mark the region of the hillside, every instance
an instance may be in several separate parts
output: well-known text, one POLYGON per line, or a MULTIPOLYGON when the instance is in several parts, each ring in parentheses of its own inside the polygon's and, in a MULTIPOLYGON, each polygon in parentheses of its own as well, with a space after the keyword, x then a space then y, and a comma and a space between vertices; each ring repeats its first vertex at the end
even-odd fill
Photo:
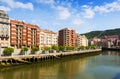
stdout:
POLYGON ((107 36, 114 35, 120 35, 120 28, 116 28, 118 29, 113 29, 102 31, 93 31, 86 33, 80 35, 86 35, 87 38, 100 37, 107 35, 107 36))

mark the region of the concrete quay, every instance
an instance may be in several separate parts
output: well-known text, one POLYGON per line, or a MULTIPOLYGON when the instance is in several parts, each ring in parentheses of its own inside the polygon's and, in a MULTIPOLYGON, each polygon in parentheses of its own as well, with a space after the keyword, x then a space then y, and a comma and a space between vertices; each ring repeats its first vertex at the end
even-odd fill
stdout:
POLYGON ((103 50, 101 49, 89 49, 91 50, 86 50, 76 51, 62 52, 56 53, 58 52, 54 53, 42 54, 29 55, 25 55, 11 56, 1 56, 0 59, 0 66, 4 67, 13 65, 24 64, 28 64, 36 62, 45 61, 49 59, 55 59, 55 58, 59 59, 65 56, 79 55, 78 54, 80 55, 93 53, 98 52, 103 50))

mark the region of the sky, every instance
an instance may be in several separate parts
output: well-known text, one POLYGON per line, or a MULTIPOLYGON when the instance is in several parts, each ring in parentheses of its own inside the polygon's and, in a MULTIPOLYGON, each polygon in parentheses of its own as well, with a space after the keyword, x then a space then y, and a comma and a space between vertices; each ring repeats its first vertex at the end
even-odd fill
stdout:
POLYGON ((59 32, 57 31, 63 28, 70 28, 75 29, 77 33, 84 33, 96 30, 102 30, 111 29, 120 28, 120 0, 0 0, 0 9, 3 10, 9 15, 10 19, 20 20, 26 22, 24 23, 29 23, 37 25, 41 28, 44 29, 53 30, 51 31, 59 32))

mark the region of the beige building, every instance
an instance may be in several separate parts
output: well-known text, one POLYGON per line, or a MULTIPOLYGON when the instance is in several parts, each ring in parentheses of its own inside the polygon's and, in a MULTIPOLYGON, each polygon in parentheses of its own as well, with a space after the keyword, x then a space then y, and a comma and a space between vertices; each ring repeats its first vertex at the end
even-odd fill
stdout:
POLYGON ((77 46, 88 46, 88 40, 85 35, 83 35, 77 34, 77 46))
POLYGON ((47 46, 50 47, 53 45, 58 45, 57 41, 58 43, 58 37, 57 33, 47 30, 40 29, 40 47, 43 48, 47 46))
POLYGON ((9 47, 10 45, 10 23, 9 16, 2 10, 0 10, 0 47, 9 47))

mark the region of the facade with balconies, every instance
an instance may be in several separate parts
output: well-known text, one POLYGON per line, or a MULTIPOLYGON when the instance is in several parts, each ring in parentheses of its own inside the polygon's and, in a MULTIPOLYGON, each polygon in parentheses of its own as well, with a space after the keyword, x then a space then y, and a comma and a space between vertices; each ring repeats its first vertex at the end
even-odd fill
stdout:
POLYGON ((0 10, 0 46, 3 47, 9 47, 10 45, 10 23, 9 16, 2 10, 0 10))

